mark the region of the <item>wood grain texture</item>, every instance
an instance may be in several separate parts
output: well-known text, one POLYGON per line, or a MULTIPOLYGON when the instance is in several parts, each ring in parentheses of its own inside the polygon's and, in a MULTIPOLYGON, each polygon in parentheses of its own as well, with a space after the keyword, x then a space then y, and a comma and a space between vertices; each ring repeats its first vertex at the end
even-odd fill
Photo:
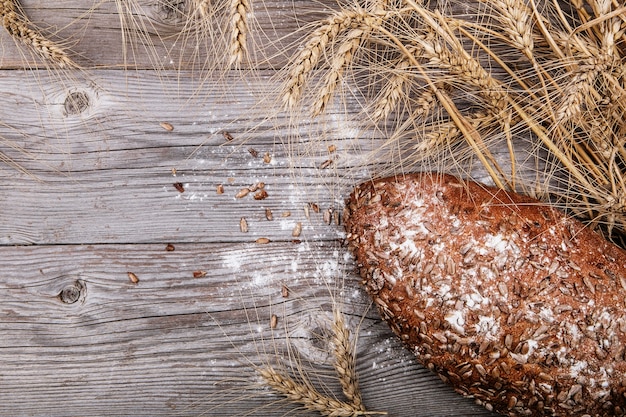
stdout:
MULTIPOLYGON (((64 115, 64 96, 68 91, 41 77, 34 81, 26 74, 16 74, 0 84, 5 107, 10 106, 15 81, 38 88, 37 83, 43 81, 48 91, 33 92, 33 100, 20 106, 21 110, 5 120, 9 126, 21 126, 21 132, 8 131, 7 138, 17 142, 29 155, 7 148, 4 152, 30 171, 31 176, 14 176, 3 186, 14 190, 0 197, 5 207, 21 207, 0 223, 0 242, 7 244, 61 244, 162 242, 166 240, 181 242, 250 242, 262 237, 278 240, 291 240, 291 231, 296 223, 305 221, 304 207, 310 202, 316 203, 322 211, 332 207, 341 210, 342 197, 332 195, 316 168, 323 159, 315 155, 299 161, 301 173, 308 172, 309 177, 295 181, 288 154, 273 136, 282 128, 268 127, 246 143, 229 143, 220 132, 228 130, 236 139, 247 126, 240 120, 232 124, 231 119, 249 115, 248 124, 256 123, 250 96, 262 92, 263 81, 257 81, 258 91, 238 89, 243 98, 232 108, 220 93, 208 98, 195 108, 184 107, 186 96, 177 99, 159 92, 158 78, 148 73, 129 77, 116 71, 111 83, 95 91, 87 86, 77 88, 92 98, 84 118, 64 115), (235 198, 241 189, 253 186, 264 181, 267 198, 255 201, 253 192, 244 198, 235 198), (238 230, 241 216, 248 220, 249 232, 244 234, 238 230), (170 133, 159 125, 162 120, 175 126, 170 133), (265 208, 274 211, 274 221, 266 221, 265 208), (43 128, 32 120, 32 114, 45 119, 43 128), (261 157, 268 151, 272 161, 266 164, 261 157), (38 112, 39 102, 53 103, 38 112), (173 184, 181 182, 184 192, 179 192, 173 184), (224 186, 224 194, 216 193, 219 184, 224 186), (124 81, 120 89, 115 86, 115 81, 124 81), (151 227, 157 220, 160 227, 151 227), (253 148, 259 156, 250 154, 253 148)), ((303 235, 324 239, 339 237, 339 230, 323 223, 321 213, 313 213, 303 225, 303 235)), ((98 74, 105 80, 107 72, 98 74)))
MULTIPOLYGON (((0 344, 0 415, 23 416, 195 416, 284 415, 294 408, 259 386, 252 367, 296 352, 317 373, 328 376, 333 370, 322 339, 334 299, 341 301, 352 325, 359 325, 358 370, 366 406, 397 416, 486 416, 490 414, 454 393, 403 349, 370 306, 342 242, 342 225, 325 224, 323 212, 331 207, 339 212, 352 184, 370 176, 367 167, 354 171, 356 150, 367 151, 384 139, 375 137, 355 142, 354 131, 339 115, 331 115, 324 123, 336 123, 326 141, 338 146, 338 163, 326 171, 318 168, 329 156, 315 136, 315 124, 298 140, 298 157, 286 145, 293 129, 287 114, 268 114, 258 100, 275 92, 274 71, 216 73, 211 77, 200 71, 189 50, 171 57, 171 40, 149 36, 157 49, 146 52, 142 44, 124 56, 115 2, 22 1, 26 14, 55 40, 67 40, 86 71, 71 73, 49 70, 1 32, 0 91, 0 151, 29 172, 23 173, 6 164, 0 164, 0 344), (241 189, 264 181, 267 199, 234 198, 241 189), (297 222, 302 222, 302 234, 295 243, 291 232, 297 222), (268 320, 273 312, 280 320, 272 334, 268 320), (318 204, 320 212, 304 213, 308 203, 318 204), (291 289, 288 299, 279 294, 283 283, 291 289), (248 233, 240 232, 240 218, 247 219, 248 233), (272 240, 264 246, 253 242, 261 236, 272 240), (129 281, 129 271, 138 277, 137 285, 129 281), (272 156, 269 164, 261 159, 266 151, 272 156), (274 221, 266 220, 266 209, 272 210, 274 221), (173 131, 162 128, 161 122, 171 123, 173 131), (173 185, 180 182, 184 189, 182 193, 173 185), (228 142, 224 130, 236 139, 228 142)), ((266 35, 290 46, 299 35, 293 32, 322 12, 318 1, 276 2, 255 5, 260 27, 272 14, 281 16, 266 35)), ((164 2, 140 2, 147 27, 176 38, 182 22, 162 8, 164 2)), ((283 65, 287 56, 271 54, 267 67, 283 65)), ((320 380, 331 392, 341 392, 333 377, 320 380)))
MULTIPOLYGON (((237 415, 275 401, 270 394, 252 385, 255 380, 250 363, 260 364, 272 359, 287 331, 302 358, 316 362, 316 367, 328 371, 330 363, 323 350, 323 341, 315 336, 325 324, 321 317, 330 318, 330 294, 325 282, 333 288, 349 267, 343 259, 343 249, 337 242, 291 244, 175 244, 175 251, 165 251, 165 245, 108 245, 3 247, 2 309, 0 359, 2 374, 0 381, 0 413, 4 415, 147 415, 237 415), (281 323, 272 335, 268 320, 273 311, 281 323), (134 272, 140 280, 136 285, 129 281, 127 271, 134 272), (283 299, 280 289, 283 284, 290 287, 290 296, 283 299), (193 270, 209 271, 205 277, 193 278, 193 270), (227 404, 229 394, 246 400, 227 404), (66 298, 77 287, 79 296, 66 298)), ((360 372, 366 402, 372 407, 388 410, 394 415, 484 415, 483 411, 452 393, 430 373, 419 368, 393 338, 374 312, 369 310, 362 324, 358 351, 360 372)), ((344 292, 351 294, 345 310, 354 325, 369 305, 353 277, 346 278, 344 292)), ((285 409, 268 407, 256 415, 276 415, 285 409)))
MULTIPOLYGON (((189 18, 193 5, 193 1, 149 0, 120 1, 116 0, 78 1, 63 0, 52 2, 41 0, 20 1, 28 18, 49 38, 70 50, 72 58, 83 68, 92 68, 168 70, 197 70, 197 74, 206 74, 207 69, 225 69, 229 59, 224 59, 223 52, 228 50, 224 33, 229 21, 220 17, 221 9, 228 10, 228 2, 215 2, 218 12, 212 35, 208 37, 199 35, 189 28, 189 18)), ((251 53, 249 62, 244 63, 244 67, 279 67, 285 64, 296 45, 296 40, 306 33, 298 30, 324 15, 324 9, 337 8, 337 3, 330 1, 297 0, 292 2, 273 0, 252 4, 252 10, 249 41, 251 53)), ((25 64, 29 67, 46 68, 45 64, 23 46, 15 43, 5 32, 0 37, 1 56, 0 65, 5 68, 23 68, 25 64)))

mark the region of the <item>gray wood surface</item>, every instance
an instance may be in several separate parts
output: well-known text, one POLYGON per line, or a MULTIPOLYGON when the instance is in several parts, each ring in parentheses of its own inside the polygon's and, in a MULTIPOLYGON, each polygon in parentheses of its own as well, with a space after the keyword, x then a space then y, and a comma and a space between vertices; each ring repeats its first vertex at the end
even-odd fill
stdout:
MULTIPOLYGON (((333 303, 338 301, 355 329, 359 326, 358 367, 365 402, 370 409, 389 411, 390 416, 485 416, 490 414, 455 393, 422 367, 397 342, 361 290, 352 261, 341 242, 342 226, 325 223, 323 212, 331 208, 339 213, 350 186, 368 175, 367 170, 350 170, 354 140, 338 133, 325 139, 338 147, 339 162, 326 172, 317 169, 328 156, 305 137, 296 145, 308 150, 296 158, 285 145, 290 121, 286 115, 266 115, 257 101, 275 90, 271 72, 197 75, 191 59, 180 72, 165 64, 156 71, 153 58, 167 56, 167 38, 151 56, 139 47, 127 71, 114 2, 23 1, 28 15, 60 39, 69 39, 80 63, 88 67, 83 73, 18 68, 41 65, 2 32, 0 87, 0 151, 27 172, 3 162, 0 171, 0 416, 167 416, 312 415, 285 403, 260 385, 253 367, 298 358, 319 384, 334 393, 340 392, 331 370, 324 334, 333 303), (267 199, 235 198, 240 189, 264 182, 267 199), (295 240, 291 230, 300 221, 303 233, 295 240), (318 204, 320 213, 304 211, 308 203, 318 204), (278 315, 278 328, 270 329, 271 314, 278 315), (248 232, 240 231, 241 217, 247 220, 248 232), (290 288, 287 299, 280 294, 283 284, 290 288), (261 236, 271 239, 267 244, 254 243, 261 236), (173 125, 173 132, 162 128, 163 121, 173 125), (261 158, 266 151, 272 156, 269 164, 261 158), (273 212, 273 221, 266 219, 266 208, 273 212), (236 140, 227 141, 223 132, 228 131, 236 140), (140 280, 132 284, 129 271, 140 280)), ((283 11, 274 28, 287 45, 295 26, 313 18, 316 2, 263 2, 259 20, 283 11), (301 7, 302 17, 296 22, 292 12, 301 7)), ((145 16, 161 34, 180 31, 180 22, 163 21, 162 2, 141 2, 152 14, 145 16)), ((272 66, 286 58, 275 56, 272 66)))

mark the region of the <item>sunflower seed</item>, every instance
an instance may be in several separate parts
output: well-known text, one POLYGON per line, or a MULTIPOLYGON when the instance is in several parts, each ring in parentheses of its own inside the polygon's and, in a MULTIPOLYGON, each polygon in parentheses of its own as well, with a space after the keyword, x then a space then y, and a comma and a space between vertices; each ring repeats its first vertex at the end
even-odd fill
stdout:
POLYGON ((299 237, 302 231, 302 224, 301 222, 297 222, 294 227, 292 231, 292 237, 299 237))

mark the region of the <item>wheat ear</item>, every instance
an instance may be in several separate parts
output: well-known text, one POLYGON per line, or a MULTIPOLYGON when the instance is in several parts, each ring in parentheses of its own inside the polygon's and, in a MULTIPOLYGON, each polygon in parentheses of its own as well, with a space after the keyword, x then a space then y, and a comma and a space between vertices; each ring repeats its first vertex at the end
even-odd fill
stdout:
POLYGON ((319 115, 324 111, 338 84, 345 68, 349 65, 352 60, 354 55, 363 41, 367 36, 366 30, 355 28, 348 33, 346 40, 335 53, 333 57, 330 69, 325 78, 324 85, 313 105, 313 115, 319 115))
MULTIPOLYGON (((413 147, 415 151, 424 153, 431 152, 435 149, 439 149, 444 145, 450 145, 463 138, 462 133, 454 121, 444 121, 446 122, 435 123, 426 130, 421 141, 413 147)), ((493 126, 496 122, 496 117, 490 113, 486 113, 481 111, 478 111, 468 116, 469 122, 476 131, 481 131, 486 128, 493 126)))
POLYGON ((23 14, 18 6, 17 0, 4 0, 0 2, 0 14, 3 26, 12 37, 17 40, 28 46, 45 60, 62 68, 77 68, 78 66, 69 57, 65 50, 44 36, 36 30, 31 28, 32 24, 23 14))
POLYGON ((383 8, 378 8, 370 11, 358 10, 359 23, 352 28, 337 51, 333 51, 333 58, 330 64, 330 68, 325 78, 324 85, 313 104, 312 112, 314 116, 321 114, 326 108, 330 100, 340 81, 344 71, 351 63, 360 46, 368 39, 373 31, 381 27, 383 21, 389 18, 390 15, 383 8))
MULTIPOLYGON (((379 95, 374 107, 372 118, 376 121, 386 118, 397 106, 402 97, 407 97, 407 90, 413 82, 411 78, 411 62, 407 57, 403 57, 393 66, 394 73, 379 95)), ((423 117, 427 115, 432 109, 437 101, 431 89, 426 89, 420 95, 417 99, 412 101, 412 118, 423 117)), ((407 48, 407 52, 414 57, 420 56, 422 52, 420 48, 413 46, 407 48)))
POLYGON ((230 60, 229 65, 238 65, 243 61, 244 57, 247 53, 247 47, 246 40, 248 32, 248 14, 251 10, 249 0, 231 0, 230 6, 231 14, 230 52, 230 60))
POLYGON ((355 351, 355 345, 350 337, 350 333, 345 323, 343 315, 336 307, 333 312, 334 320, 333 319, 332 330, 333 334, 332 343, 334 347, 334 357, 335 355, 334 367, 338 376, 344 394, 347 400, 356 408, 365 412, 356 372, 354 349, 355 351))
POLYGON ((436 97, 433 91, 428 89, 423 91, 420 95, 415 101, 415 112, 413 117, 424 117, 429 114, 436 105, 437 104, 436 97))
POLYGON ((204 19, 210 16, 209 10, 210 6, 210 1, 208 0, 194 0, 193 3, 194 7, 194 11, 200 15, 200 17, 204 19))
POLYGON ((282 97, 283 102, 287 108, 293 108, 300 99, 304 85, 308 76, 318 63, 323 52, 329 44, 335 40, 339 33, 348 28, 361 17, 359 12, 348 10, 343 10, 324 20, 319 28, 314 31, 308 38, 303 48, 294 61, 291 67, 282 97))
POLYGON ((522 0, 498 0, 491 3, 493 7, 497 9, 501 18, 501 23, 504 23, 504 28, 511 41, 511 45, 519 50, 534 64, 536 63, 533 53, 534 46, 533 37, 533 29, 531 24, 532 20, 532 12, 522 0))
POLYGON ((322 394, 309 384, 296 382, 288 375, 276 371, 273 367, 268 365, 268 366, 258 369, 260 375, 268 386, 285 397, 292 402, 302 405, 305 409, 318 412, 323 416, 336 417, 353 417, 371 415, 384 415, 387 413, 381 412, 368 412, 356 407, 352 404, 346 403, 329 397, 322 394))
POLYGON ((478 60, 459 50, 450 50, 440 42, 425 40, 418 40, 422 45, 424 53, 430 60, 430 64, 442 69, 445 69, 452 75, 458 76, 461 80, 476 88, 479 94, 484 97, 493 108, 499 110, 506 101, 507 96, 505 91, 497 80, 494 79, 482 66, 478 60))
POLYGON ((600 73, 607 70, 607 64, 600 58, 593 57, 585 60, 574 73, 573 77, 564 90, 563 100, 556 112, 557 123, 571 119, 579 115, 585 102, 593 99, 591 95, 595 81, 600 73))
POLYGON ((405 90, 409 80, 407 73, 410 64, 408 60, 402 59, 399 63, 395 65, 394 72, 389 81, 383 88, 375 105, 373 114, 372 116, 373 120, 378 121, 387 117, 397 106, 399 101, 405 94, 405 90))

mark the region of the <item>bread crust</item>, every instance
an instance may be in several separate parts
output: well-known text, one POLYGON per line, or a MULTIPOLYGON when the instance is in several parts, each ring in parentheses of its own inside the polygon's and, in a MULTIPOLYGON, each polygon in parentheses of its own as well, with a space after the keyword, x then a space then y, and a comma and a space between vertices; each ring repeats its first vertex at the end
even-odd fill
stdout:
POLYGON ((415 354, 422 364, 437 373, 460 393, 474 398, 489 409, 511 416, 596 416, 625 415, 626 280, 626 252, 566 215, 531 198, 439 173, 418 173, 396 178, 386 178, 364 183, 355 189, 347 203, 345 218, 348 244, 355 256, 364 285, 390 327, 415 354))

